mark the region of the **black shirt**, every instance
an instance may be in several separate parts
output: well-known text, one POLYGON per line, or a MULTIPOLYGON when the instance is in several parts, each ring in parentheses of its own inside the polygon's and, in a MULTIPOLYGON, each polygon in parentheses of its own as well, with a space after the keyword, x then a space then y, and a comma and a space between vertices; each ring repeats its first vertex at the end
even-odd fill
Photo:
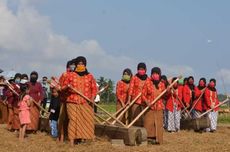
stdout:
POLYGON ((59 97, 53 97, 52 95, 50 104, 49 108, 50 116, 49 115, 49 120, 53 120, 57 121, 59 117, 60 109, 60 101, 59 97))

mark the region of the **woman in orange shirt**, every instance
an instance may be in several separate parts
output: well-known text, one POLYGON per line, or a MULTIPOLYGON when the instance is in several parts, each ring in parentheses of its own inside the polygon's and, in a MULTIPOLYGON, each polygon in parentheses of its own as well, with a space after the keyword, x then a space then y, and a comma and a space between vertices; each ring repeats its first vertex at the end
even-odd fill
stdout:
POLYGON ((212 109, 212 111, 208 113, 208 116, 211 122, 210 127, 211 128, 207 128, 206 131, 208 131, 212 132, 216 131, 217 128, 217 124, 218 114, 219 107, 214 108, 216 107, 215 106, 219 104, 218 96, 217 91, 215 87, 216 87, 216 81, 215 79, 211 79, 208 85, 208 87, 205 91, 205 101, 207 106, 207 110, 212 109))
POLYGON ((68 76, 64 81, 63 84, 62 89, 66 89, 66 87, 70 94, 67 98, 66 102, 67 110, 67 114, 69 119, 68 130, 68 138, 69 136, 71 146, 75 145, 74 144, 74 140, 77 139, 79 143, 80 142, 84 142, 86 140, 92 140, 95 138, 94 131, 94 113, 93 108, 84 97, 83 97, 74 91, 67 87, 69 86, 69 85, 80 92, 85 96, 91 100, 93 103, 97 93, 96 79, 95 81, 95 79, 91 73, 89 73, 86 67, 86 58, 82 56, 80 56, 75 59, 76 68, 75 72, 70 72, 68 76))
MULTIPOLYGON (((146 113, 144 117, 144 127, 146 128, 147 132, 148 140, 150 144, 156 144, 154 143, 161 144, 163 143, 163 112, 164 108, 163 99, 164 98, 163 95, 160 99, 155 102, 146 113)), ((147 80, 143 88, 142 93, 142 100, 148 105, 156 98, 165 90, 165 86, 163 82, 159 81, 161 80, 161 69, 157 67, 153 67, 151 71, 151 79, 147 80)))
MULTIPOLYGON (((128 68, 124 70, 122 75, 122 79, 119 81, 118 82, 116 86, 116 90, 117 102, 116 110, 118 111, 126 105, 128 100, 128 92, 130 84, 130 81, 132 77, 132 73, 130 69, 129 70, 128 68)), ((124 124, 128 118, 127 119, 128 115, 127 117, 128 112, 125 117, 124 115, 121 119, 121 120, 124 124)))
MULTIPOLYGON (((129 100, 128 102, 135 99, 141 92, 142 94, 143 87, 147 80, 149 79, 146 73, 147 70, 146 65, 146 64, 142 62, 138 64, 137 69, 137 73, 136 75, 132 77, 130 84, 129 93, 128 91, 129 96, 129 100)), ((136 101, 131 108, 131 121, 136 118, 137 115, 142 111, 143 107, 143 101, 141 97, 139 97, 136 101)), ((143 126, 143 117, 140 117, 134 124, 134 126, 143 126)))

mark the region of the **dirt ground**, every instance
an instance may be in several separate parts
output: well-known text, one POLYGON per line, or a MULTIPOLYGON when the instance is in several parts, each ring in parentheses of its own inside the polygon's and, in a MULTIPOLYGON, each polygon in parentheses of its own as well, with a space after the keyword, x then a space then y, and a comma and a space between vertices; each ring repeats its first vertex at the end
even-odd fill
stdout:
POLYGON ((178 133, 170 133, 164 132, 164 144, 160 145, 136 146, 137 147, 121 146, 113 146, 110 142, 105 139, 98 139, 94 142, 77 145, 71 148, 68 143, 56 143, 50 136, 40 132, 36 134, 29 134, 24 142, 19 142, 17 138, 17 133, 8 132, 5 125, 0 125, 0 151, 3 152, 50 152, 54 151, 57 152, 81 152, 85 151, 89 152, 93 151, 102 152, 118 152, 122 151, 127 152, 164 152, 168 151, 179 152, 191 152, 189 151, 206 152, 204 151, 212 152, 216 151, 223 152, 230 152, 230 126, 224 126, 218 127, 218 131, 214 133, 196 133, 192 131, 181 131, 178 133))

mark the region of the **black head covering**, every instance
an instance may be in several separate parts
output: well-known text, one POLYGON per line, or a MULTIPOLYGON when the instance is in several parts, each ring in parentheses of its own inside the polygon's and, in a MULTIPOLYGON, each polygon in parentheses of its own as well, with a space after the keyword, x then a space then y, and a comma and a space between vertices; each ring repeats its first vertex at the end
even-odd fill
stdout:
MULTIPOLYGON (((137 69, 138 70, 142 68, 145 70, 147 70, 146 65, 144 62, 142 62, 138 64, 137 69)), ((148 74, 143 75, 139 75, 138 72, 136 75, 138 78, 142 80, 146 80, 148 76, 146 75, 148 74)))
MULTIPOLYGON (((76 66, 81 62, 86 66, 87 65, 87 61, 85 57, 81 56, 79 56, 72 61, 75 62, 76 66)), ((86 70, 83 72, 75 72, 80 76, 88 75, 89 73, 86 67, 86 70)))
POLYGON ((132 76, 132 72, 131 69, 127 68, 125 70, 124 68, 123 74, 123 76, 125 72, 129 74, 128 75, 132 76))
POLYGON ((26 74, 22 74, 21 77, 22 80, 25 76, 28 80, 28 75, 26 74))
MULTIPOLYGON (((123 74, 128 73, 129 76, 132 77, 132 73, 131 69, 128 68, 124 69, 124 70, 122 74, 125 75, 123 74)), ((130 80, 128 81, 122 80, 123 82, 128 83, 130 82, 130 80)))
POLYGON ((32 86, 33 84, 34 86, 37 81, 38 77, 38 73, 36 71, 32 71, 30 75, 30 81, 32 84, 32 86), (31 77, 33 75, 37 76, 35 77, 31 77))
MULTIPOLYGON (((212 78, 212 79, 211 78, 209 82, 213 82, 212 81, 215 83, 216 86, 216 79, 212 78)), ((215 87, 211 88, 212 87, 208 86, 209 89, 213 91, 216 91, 216 88, 215 87)))
POLYGON ((172 82, 173 83, 177 78, 178 77, 173 77, 172 82))
POLYGON ((164 80, 166 88, 169 84, 169 83, 166 75, 162 75, 161 78, 161 80, 164 80))
POLYGON ((187 76, 185 79, 184 77, 184 85, 186 85, 188 81, 188 80, 187 76))
POLYGON ((189 76, 188 79, 188 85, 191 90, 194 90, 195 89, 195 85, 193 84, 189 84, 189 80, 192 79, 194 82, 194 77, 193 76, 189 76))
POLYGON ((72 63, 72 60, 68 61, 66 65, 66 68, 67 70, 72 63))
POLYGON ((151 74, 156 73, 160 75, 161 77, 161 69, 158 67, 154 67, 153 69, 152 67, 151 74))
POLYGON ((20 84, 20 90, 21 92, 19 97, 21 101, 26 94, 26 91, 29 87, 28 83, 24 83, 26 84, 20 84))
POLYGON ((76 65, 77 65, 81 62, 84 62, 82 63, 86 66, 87 65, 87 61, 85 57, 81 56, 78 56, 78 57, 74 59, 76 65))
POLYGON ((138 70, 142 68, 146 70, 146 64, 144 62, 140 62, 137 67, 137 71, 138 70))
POLYGON ((206 80, 203 76, 202 78, 200 78, 199 82, 202 81, 205 83, 205 87, 204 85, 203 87, 198 84, 198 89, 201 90, 204 88, 205 88, 206 84, 206 80))
POLYGON ((213 78, 209 80, 211 81, 209 82, 213 81, 215 84, 216 86, 216 79, 213 78))
POLYGON ((158 84, 160 83, 161 77, 161 69, 159 67, 155 67, 151 69, 151 76, 154 72, 155 73, 159 74, 160 78, 159 80, 152 80, 153 83, 158 90, 159 88, 158 84))
POLYGON ((16 73, 14 77, 14 80, 19 77, 20 78, 21 78, 21 74, 20 73, 16 73))

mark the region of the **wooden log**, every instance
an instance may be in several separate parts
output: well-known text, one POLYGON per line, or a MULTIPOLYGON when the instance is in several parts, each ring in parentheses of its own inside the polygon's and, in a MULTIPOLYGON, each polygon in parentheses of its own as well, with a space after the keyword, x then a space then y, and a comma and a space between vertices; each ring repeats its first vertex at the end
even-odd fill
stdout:
POLYGON ((143 142, 141 141, 147 141, 147 134, 145 128, 132 127, 130 128, 121 127, 108 125, 104 125, 96 124, 95 127, 95 132, 96 136, 102 137, 100 136, 106 136, 110 138, 111 139, 122 139, 124 140, 124 144, 127 145, 132 146, 139 145, 143 142))
POLYGON ((202 129, 209 128, 210 126, 210 119, 207 117, 203 117, 199 118, 193 119, 192 124, 193 122, 193 129, 196 131, 198 131, 202 129))
POLYGON ((180 122, 180 129, 183 130, 192 130, 193 128, 192 119, 188 118, 189 119, 181 119, 180 122))

